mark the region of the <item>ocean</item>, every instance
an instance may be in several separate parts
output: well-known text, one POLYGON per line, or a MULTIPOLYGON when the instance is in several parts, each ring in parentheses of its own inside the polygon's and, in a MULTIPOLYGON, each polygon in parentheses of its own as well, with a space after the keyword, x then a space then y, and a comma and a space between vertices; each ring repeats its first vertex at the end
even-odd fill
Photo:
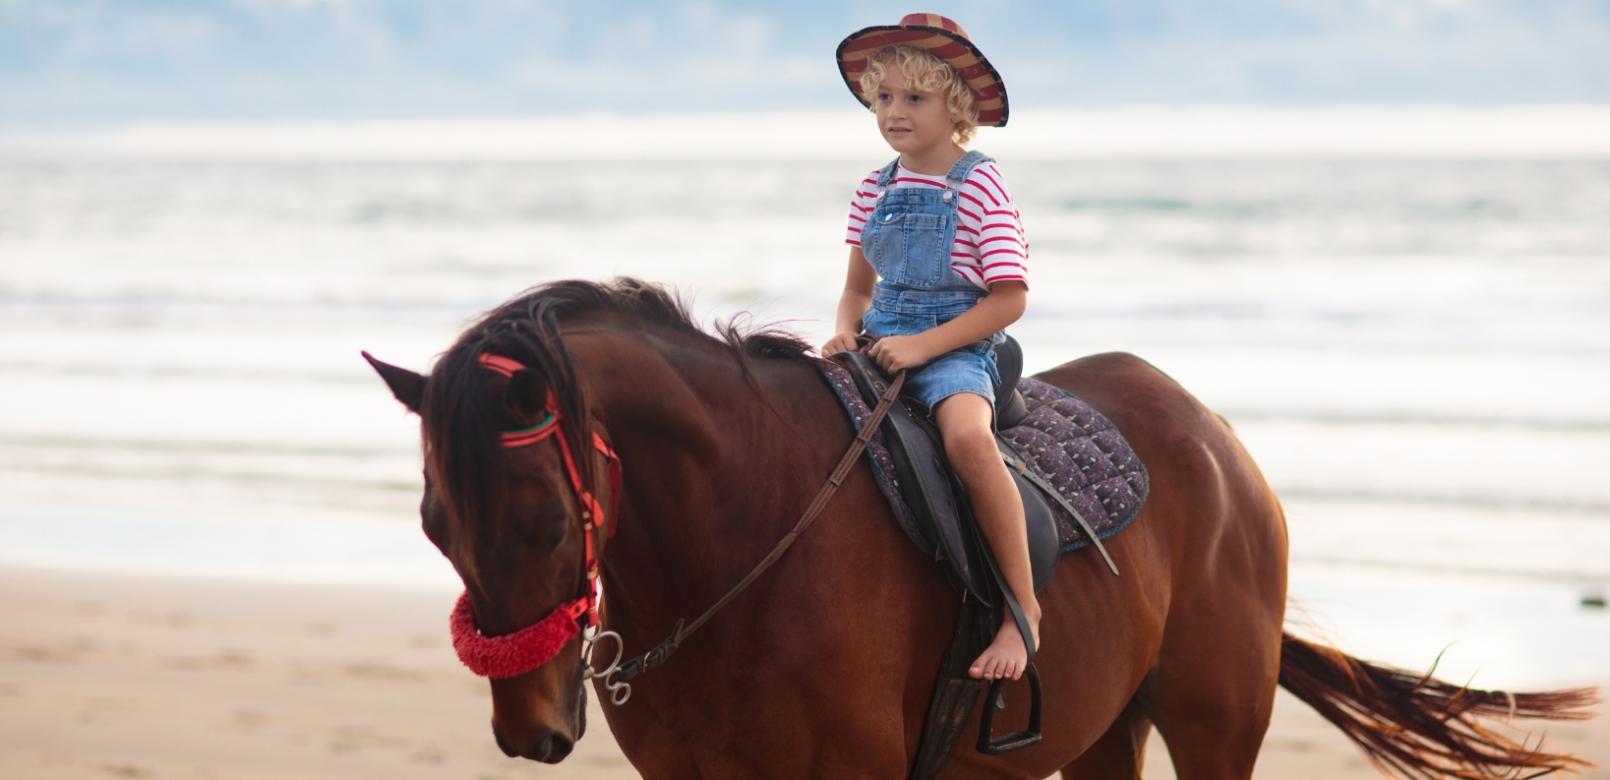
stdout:
MULTIPOLYGON (((359 358, 358 350, 423 370, 473 316, 529 286, 561 278, 643 277, 678 289, 704 323, 746 312, 757 322, 780 322, 816 344, 826 339, 845 268, 844 215, 853 184, 888 155, 874 147, 776 157, 704 146, 684 159, 662 141, 650 154, 566 153, 563 139, 508 147, 384 145, 384 154, 349 146, 186 144, 200 135, 145 130, 141 144, 0 146, 0 563, 291 580, 452 583, 452 572, 417 531, 418 429, 359 358)), ((1170 155, 1132 149, 1063 155, 1044 144, 998 154, 1031 240, 1029 311, 1013 329, 1032 372, 1090 353, 1125 349, 1153 362, 1230 420, 1286 504, 1292 539, 1292 596, 1305 616, 1352 651, 1422 668, 1451 642, 1444 668, 1495 685, 1539 685, 1600 678, 1610 669, 1610 613, 1590 605, 1610 588, 1610 154, 1426 154, 1373 147, 1170 155)))

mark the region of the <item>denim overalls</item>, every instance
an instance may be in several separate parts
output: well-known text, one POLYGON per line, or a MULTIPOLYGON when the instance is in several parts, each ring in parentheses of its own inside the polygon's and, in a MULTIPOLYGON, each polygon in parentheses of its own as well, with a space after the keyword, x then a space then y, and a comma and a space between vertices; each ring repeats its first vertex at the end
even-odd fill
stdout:
MULTIPOLYGON (((977 151, 968 151, 946 175, 947 189, 925 187, 890 188, 899 160, 890 163, 880 172, 877 182, 877 204, 861 232, 861 250, 878 274, 870 309, 864 314, 862 326, 873 337, 919 334, 955 318, 977 304, 987 293, 949 268, 955 238, 960 187, 974 167, 991 159, 977 151)), ((1004 331, 942 355, 920 367, 908 371, 905 390, 932 409, 948 396, 967 391, 982 396, 992 404, 999 382, 994 347, 1005 340, 1004 331)))

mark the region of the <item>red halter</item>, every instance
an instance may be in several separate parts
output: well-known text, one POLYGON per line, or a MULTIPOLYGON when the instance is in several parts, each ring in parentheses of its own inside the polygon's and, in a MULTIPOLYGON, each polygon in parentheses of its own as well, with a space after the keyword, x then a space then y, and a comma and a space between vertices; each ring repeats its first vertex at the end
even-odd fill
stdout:
MULTIPOLYGON (((562 425, 556 397, 550 387, 545 404, 546 418, 533 427, 503 432, 500 443, 506 448, 530 446, 552 437, 557 439, 571 485, 581 509, 581 521, 584 538, 584 592, 576 599, 561 604, 539 622, 510 634, 489 638, 478 631, 467 591, 460 597, 449 619, 453 643, 460 660, 474 673, 495 679, 522 675, 548 662, 579 632, 578 621, 585 615, 589 628, 600 624, 597 605, 599 568, 595 544, 598 523, 603 523, 612 537, 615 529, 592 492, 582 480, 562 425)), ((593 448, 610 462, 612 506, 617 512, 621 486, 620 459, 599 434, 593 433, 593 448)), ((478 359, 480 366, 508 378, 526 368, 523 364, 505 357, 483 353, 478 359)))

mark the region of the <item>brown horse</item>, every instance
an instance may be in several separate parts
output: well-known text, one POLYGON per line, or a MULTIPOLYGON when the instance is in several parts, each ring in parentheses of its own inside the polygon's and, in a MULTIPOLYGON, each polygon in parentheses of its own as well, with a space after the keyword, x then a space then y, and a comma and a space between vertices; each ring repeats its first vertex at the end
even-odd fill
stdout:
MULTIPOLYGON (((583 642, 568 640, 589 612, 588 549, 602 561, 603 627, 620 633, 628 656, 644 652, 727 593, 788 533, 854 435, 802 342, 776 332, 705 334, 678 301, 656 286, 621 279, 609 285, 566 281, 535 289, 495 309, 463 334, 427 377, 370 359, 400 401, 421 415, 425 458, 424 530, 462 576, 473 641, 546 631, 548 662, 492 675, 493 733, 506 754, 557 763, 584 732, 583 642), (618 454, 619 492, 608 483, 609 449, 618 454)), ((1249 778, 1271 715, 1276 687, 1282 684, 1346 731, 1380 765, 1411 777, 1492 777, 1513 771, 1573 769, 1584 762, 1517 743, 1481 726, 1476 716, 1586 717, 1593 690, 1516 694, 1471 690, 1361 661, 1285 633, 1287 543, 1282 507, 1227 424, 1162 372, 1130 354, 1105 354, 1073 361, 1038 376, 1091 402, 1122 430, 1151 471, 1151 498, 1130 528, 1107 543, 1124 574, 1115 578, 1088 552, 1064 560, 1043 595, 1044 741, 998 758, 957 749, 948 771, 966 776, 1139 778, 1148 731, 1159 728, 1180 778, 1249 778)), ((909 772, 936 672, 957 620, 957 596, 897 528, 868 468, 858 463, 816 523, 781 558, 662 663, 636 678, 629 702, 605 708, 613 735, 637 770, 647 777, 902 777, 909 772)), ((1009 690, 1001 723, 1022 723, 1028 697, 1009 690)))

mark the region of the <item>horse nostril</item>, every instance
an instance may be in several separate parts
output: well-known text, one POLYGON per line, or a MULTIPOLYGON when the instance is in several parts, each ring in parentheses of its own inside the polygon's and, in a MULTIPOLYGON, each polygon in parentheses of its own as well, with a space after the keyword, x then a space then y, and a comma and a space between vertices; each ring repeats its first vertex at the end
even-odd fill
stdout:
POLYGON ((555 733, 550 732, 539 739, 535 759, 545 763, 556 763, 568 756, 574 746, 571 740, 555 733))

